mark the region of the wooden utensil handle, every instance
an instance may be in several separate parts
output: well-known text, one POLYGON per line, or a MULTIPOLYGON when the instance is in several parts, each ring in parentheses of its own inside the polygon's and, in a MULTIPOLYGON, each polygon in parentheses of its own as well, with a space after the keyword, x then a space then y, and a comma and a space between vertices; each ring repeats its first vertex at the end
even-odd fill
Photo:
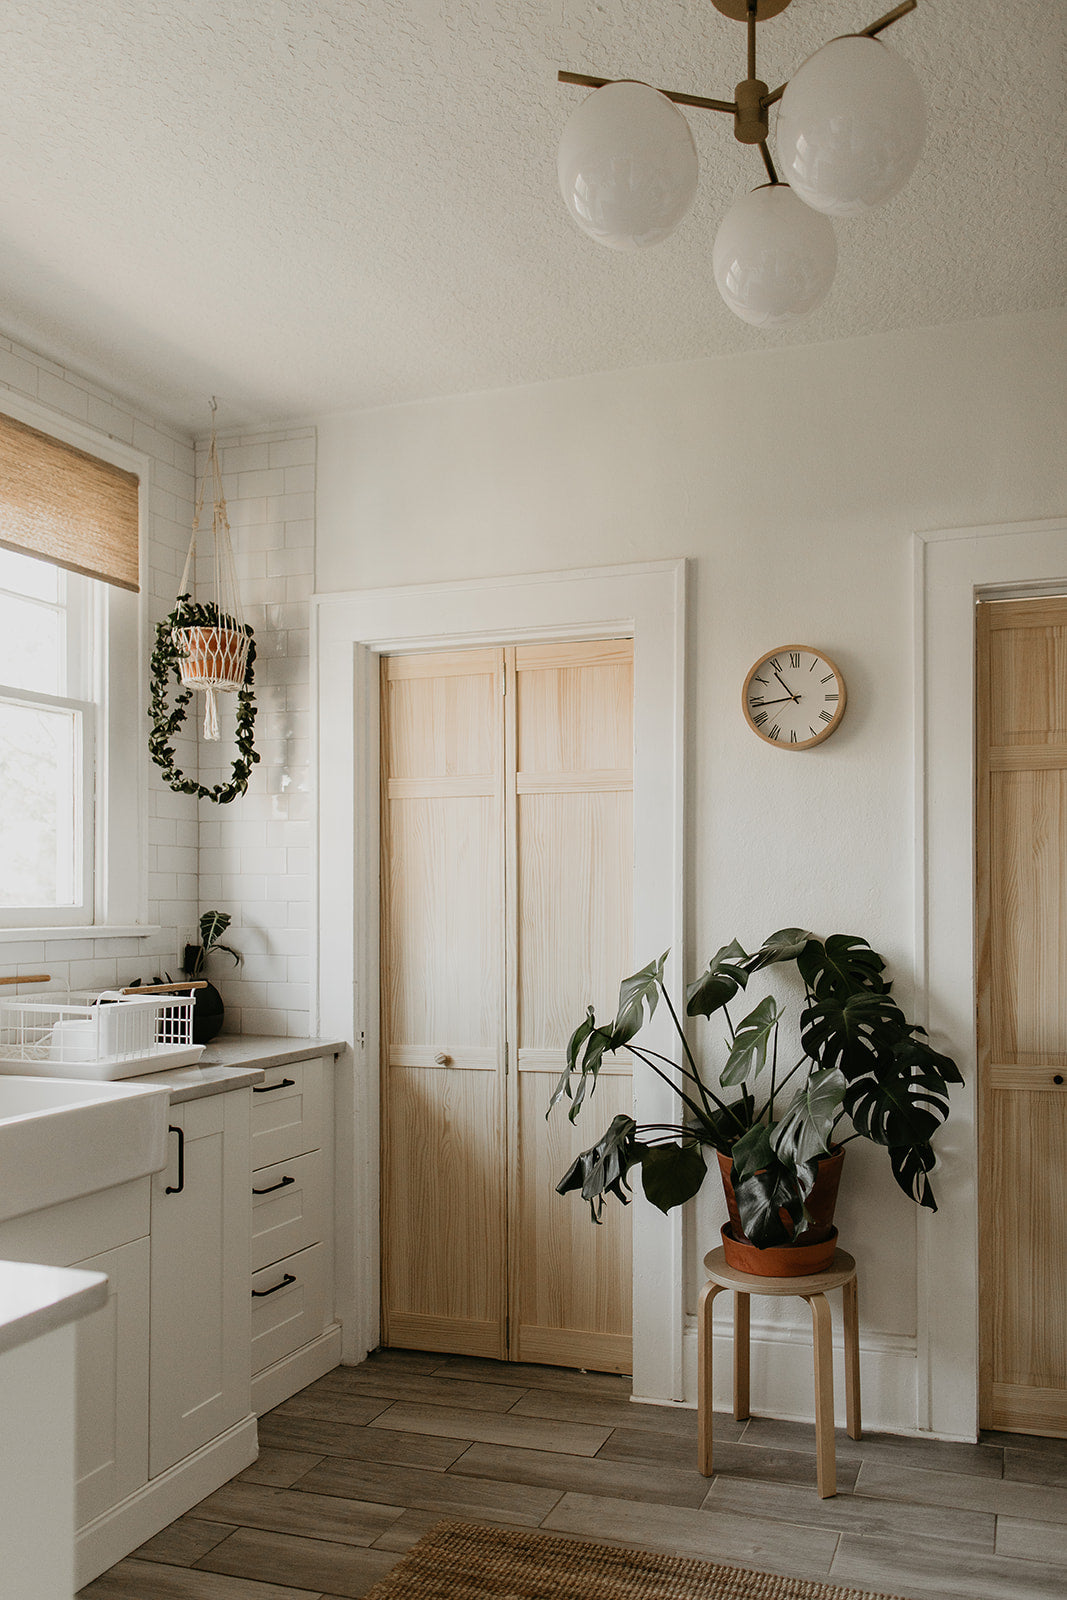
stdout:
POLYGON ((0 985, 37 984, 51 981, 49 974, 34 974, 32 975, 17 975, 0 977, 0 985))
POLYGON ((184 983, 175 983, 131 986, 120 991, 125 995, 147 995, 162 994, 202 989, 207 987, 207 980, 190 980, 184 983))

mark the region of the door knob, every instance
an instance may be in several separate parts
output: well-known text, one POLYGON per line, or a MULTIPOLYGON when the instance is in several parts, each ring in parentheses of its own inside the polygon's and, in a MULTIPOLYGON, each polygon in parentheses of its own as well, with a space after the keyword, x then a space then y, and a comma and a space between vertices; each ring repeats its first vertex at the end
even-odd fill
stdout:
POLYGON ((451 1056, 444 1052, 438 1052, 434 1058, 435 1064, 444 1066, 448 1066, 452 1064, 452 1060, 451 1056))

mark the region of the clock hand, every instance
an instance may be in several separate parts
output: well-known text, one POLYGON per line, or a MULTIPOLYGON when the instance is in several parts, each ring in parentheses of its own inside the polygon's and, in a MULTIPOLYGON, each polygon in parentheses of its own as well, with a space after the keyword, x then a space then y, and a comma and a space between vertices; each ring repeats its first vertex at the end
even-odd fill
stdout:
POLYGON ((768 706, 799 700, 799 696, 788 695, 777 700, 753 699, 750 703, 754 706, 768 706))
POLYGON ((790 691, 781 676, 780 672, 775 667, 774 672, 782 688, 786 690, 787 697, 795 703, 799 701, 800 697, 790 691))

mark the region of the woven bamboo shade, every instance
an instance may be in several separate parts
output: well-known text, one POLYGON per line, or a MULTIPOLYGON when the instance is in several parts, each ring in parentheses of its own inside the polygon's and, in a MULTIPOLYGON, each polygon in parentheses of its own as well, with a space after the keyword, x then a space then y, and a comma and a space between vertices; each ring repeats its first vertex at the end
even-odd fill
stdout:
POLYGON ((0 547, 46 559, 55 565, 135 592, 139 590, 138 543, 138 476, 49 436, 10 417, 0 414, 0 547))

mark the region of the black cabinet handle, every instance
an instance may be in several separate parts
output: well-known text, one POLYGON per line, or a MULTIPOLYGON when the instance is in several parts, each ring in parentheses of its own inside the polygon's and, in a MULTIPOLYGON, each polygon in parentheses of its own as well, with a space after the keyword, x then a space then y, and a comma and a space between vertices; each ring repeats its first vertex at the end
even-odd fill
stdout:
POLYGON ((173 1186, 168 1185, 165 1189, 166 1194, 179 1194, 184 1191, 185 1179, 185 1171, 184 1150, 185 1138, 183 1129, 174 1125, 169 1125, 168 1131, 177 1134, 178 1138, 177 1161, 177 1184, 173 1186))
POLYGON ((264 1188, 252 1188, 252 1195, 264 1195, 274 1192, 286 1186, 294 1184, 296 1180, 291 1176, 286 1175, 277 1183, 271 1186, 264 1188))
POLYGON ((251 1290, 252 1297, 265 1297, 279 1291, 282 1288, 297 1281, 296 1277, 289 1273, 285 1273, 281 1281, 269 1289, 261 1291, 251 1290))
POLYGON ((295 1080, 283 1079, 276 1083, 270 1085, 260 1086, 254 1086, 252 1092, 255 1094, 259 1094, 271 1092, 287 1087, 295 1086, 295 1080))

